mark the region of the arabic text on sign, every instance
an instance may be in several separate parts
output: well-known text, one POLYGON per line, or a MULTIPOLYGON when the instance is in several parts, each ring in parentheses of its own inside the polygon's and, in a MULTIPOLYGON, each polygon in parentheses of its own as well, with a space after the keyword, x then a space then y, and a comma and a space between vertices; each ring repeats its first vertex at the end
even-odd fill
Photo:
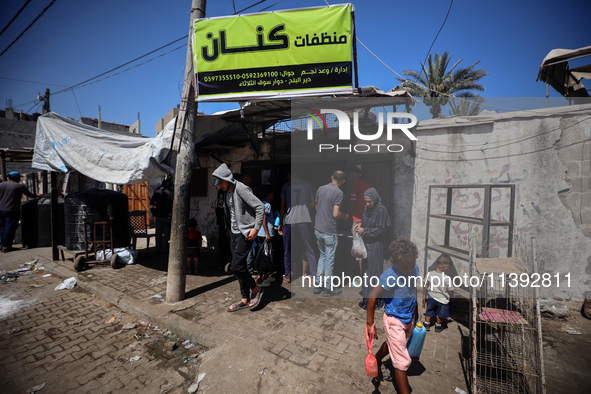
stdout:
POLYGON ((272 50, 285 49, 289 47, 288 34, 278 34, 285 29, 285 24, 279 24, 270 30, 267 36, 267 40, 270 42, 281 42, 274 44, 264 44, 263 33, 264 28, 261 26, 257 26, 257 44, 252 46, 228 47, 226 41, 226 30, 219 30, 219 38, 214 38, 212 32, 206 33, 206 38, 212 41, 212 45, 211 52, 209 46, 202 46, 201 53, 204 60, 209 61, 214 61, 222 54, 242 53, 272 50))
POLYGON ((342 35, 337 38, 337 34, 335 31, 331 37, 329 33, 323 32, 319 38, 317 33, 314 33, 312 37, 308 34, 304 36, 298 36, 294 42, 295 47, 311 46, 326 45, 343 44, 347 44, 347 35, 342 35))

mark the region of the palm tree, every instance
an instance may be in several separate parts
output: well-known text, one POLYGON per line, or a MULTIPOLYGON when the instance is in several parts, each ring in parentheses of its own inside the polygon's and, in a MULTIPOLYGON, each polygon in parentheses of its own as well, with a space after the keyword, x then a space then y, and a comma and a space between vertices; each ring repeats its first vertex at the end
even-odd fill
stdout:
POLYGON ((467 68, 462 68, 455 70, 463 59, 458 60, 448 71, 448 67, 451 60, 451 55, 447 51, 442 55, 436 54, 428 57, 427 67, 421 62, 422 71, 406 70, 402 73, 417 82, 398 78, 402 83, 402 87, 412 95, 419 97, 423 97, 424 104, 430 107, 430 111, 433 118, 439 117, 441 112, 441 107, 447 104, 449 96, 453 95, 459 97, 475 97, 474 91, 482 92, 486 89, 477 81, 490 73, 483 69, 473 69, 481 61, 479 60, 467 68))
POLYGON ((450 107, 449 116, 474 116, 479 114, 482 110, 479 104, 485 101, 484 99, 478 95, 471 98, 467 98, 456 100, 452 98, 449 102, 450 107))

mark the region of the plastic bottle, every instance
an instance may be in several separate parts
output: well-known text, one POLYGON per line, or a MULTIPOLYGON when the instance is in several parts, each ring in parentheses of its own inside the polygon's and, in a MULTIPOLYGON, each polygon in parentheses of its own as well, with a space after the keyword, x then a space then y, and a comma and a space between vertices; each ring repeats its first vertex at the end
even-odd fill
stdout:
POLYGON ((276 215, 275 221, 274 224, 274 229, 277 230, 280 224, 280 219, 278 210, 275 215, 276 215))
POLYGON ((417 322, 410 339, 407 344, 407 347, 410 357, 419 357, 421 353, 424 341, 426 334, 426 330, 420 322, 417 322))

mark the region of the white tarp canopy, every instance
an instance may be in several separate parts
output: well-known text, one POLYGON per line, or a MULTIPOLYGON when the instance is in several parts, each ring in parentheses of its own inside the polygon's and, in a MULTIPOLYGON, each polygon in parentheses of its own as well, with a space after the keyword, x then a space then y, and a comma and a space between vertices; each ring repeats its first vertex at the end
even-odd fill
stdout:
POLYGON ((170 149, 174 132, 174 119, 154 138, 142 138, 137 136, 120 134, 103 130, 68 119, 54 113, 49 113, 38 118, 37 123, 35 147, 33 156, 32 167, 37 169, 60 172, 65 172, 77 171, 90 178, 101 182, 119 184, 134 184, 161 177, 174 171, 171 167, 163 163, 170 149))

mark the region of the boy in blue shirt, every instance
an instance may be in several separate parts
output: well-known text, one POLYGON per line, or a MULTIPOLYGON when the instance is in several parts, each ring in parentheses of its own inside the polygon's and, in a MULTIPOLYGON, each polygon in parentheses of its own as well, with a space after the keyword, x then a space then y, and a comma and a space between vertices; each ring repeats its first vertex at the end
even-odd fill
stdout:
MULTIPOLYGON (((419 277, 419 271, 416 262, 418 251, 415 244, 406 239, 398 239, 389 245, 390 260, 393 264, 380 277, 379 286, 375 287, 370 294, 368 301, 366 325, 368 334, 374 322, 374 318, 376 299, 382 298, 385 303, 383 319, 386 336, 386 340, 375 355, 378 365, 378 370, 381 371, 382 360, 389 352, 394 370, 394 376, 399 394, 409 394, 410 390, 406 371, 410 368, 411 360, 406 345, 413 331, 414 323, 418 318, 416 294, 416 282, 419 277)), ((382 372, 384 380, 391 380, 391 376, 386 376, 386 371, 382 372)), ((378 339, 377 331, 373 338, 378 339)))

